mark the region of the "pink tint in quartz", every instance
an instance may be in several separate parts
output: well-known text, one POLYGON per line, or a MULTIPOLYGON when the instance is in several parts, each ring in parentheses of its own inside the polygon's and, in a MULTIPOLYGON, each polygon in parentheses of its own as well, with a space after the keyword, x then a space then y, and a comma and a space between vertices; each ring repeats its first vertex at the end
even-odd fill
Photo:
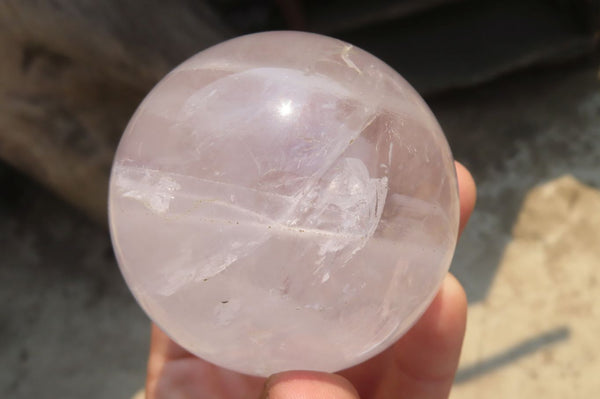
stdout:
POLYGON ((352 366, 384 350, 407 331, 429 305, 449 267, 457 237, 459 206, 453 159, 441 129, 423 100, 400 75, 375 57, 345 42, 313 34, 293 32, 270 32, 236 38, 199 53, 169 73, 143 101, 122 137, 113 166, 110 187, 110 224, 116 254, 127 283, 146 313, 185 349, 217 365, 248 374, 263 375, 290 369, 333 371, 352 366))

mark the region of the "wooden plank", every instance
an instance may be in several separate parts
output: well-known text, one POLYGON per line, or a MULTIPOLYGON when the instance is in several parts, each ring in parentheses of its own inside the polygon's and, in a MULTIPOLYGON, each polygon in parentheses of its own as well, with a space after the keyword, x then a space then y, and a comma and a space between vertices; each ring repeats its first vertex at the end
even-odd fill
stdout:
POLYGON ((307 1, 308 19, 308 26, 310 30, 326 34, 334 35, 340 32, 355 29, 408 17, 447 4, 459 2, 464 0, 381 0, 371 1, 366 7, 364 1, 336 1, 332 2, 314 1, 307 1))

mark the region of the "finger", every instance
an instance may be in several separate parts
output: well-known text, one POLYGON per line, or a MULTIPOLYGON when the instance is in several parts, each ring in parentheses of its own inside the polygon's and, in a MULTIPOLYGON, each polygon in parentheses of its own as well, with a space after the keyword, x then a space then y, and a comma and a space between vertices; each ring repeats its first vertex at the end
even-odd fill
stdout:
POLYGON ((199 358, 184 349, 169 338, 160 328, 153 324, 152 331, 151 344, 146 385, 146 398, 153 399, 182 397, 232 398, 257 396, 266 379, 244 375, 218 367, 199 358))
POLYGON ((291 371, 277 374, 270 377, 266 383, 260 399, 350 399, 359 399, 358 394, 350 382, 340 375, 319 372, 305 371, 291 371))
POLYGON ((459 189, 460 213, 459 234, 461 234, 465 227, 470 217, 475 205, 476 199, 476 187, 472 176, 468 170, 463 165, 456 161, 455 160, 455 165, 457 176, 459 189))
POLYGON ((154 356, 161 359, 167 360, 171 360, 189 357, 193 357, 195 356, 177 344, 166 335, 156 324, 152 323, 150 350, 150 357, 154 356))
POLYGON ((154 392, 155 384, 159 377, 162 373, 164 365, 169 361, 176 359, 180 359, 189 356, 193 356, 171 340, 159 327, 152 323, 150 350, 148 361, 147 369, 146 392, 154 392))
POLYGON ((448 275, 435 299, 421 318, 392 348, 393 366, 392 371, 393 375, 386 379, 388 385, 381 387, 382 391, 387 393, 394 392, 396 397, 409 397, 415 399, 442 399, 448 396, 458 364, 465 329, 467 304, 465 292, 459 282, 453 276, 448 275))
POLYGON ((152 324, 150 350, 148 361, 147 370, 146 389, 147 397, 155 397, 156 389, 156 385, 162 375, 165 364, 170 360, 185 357, 188 353, 176 344, 158 327, 153 322, 152 324))

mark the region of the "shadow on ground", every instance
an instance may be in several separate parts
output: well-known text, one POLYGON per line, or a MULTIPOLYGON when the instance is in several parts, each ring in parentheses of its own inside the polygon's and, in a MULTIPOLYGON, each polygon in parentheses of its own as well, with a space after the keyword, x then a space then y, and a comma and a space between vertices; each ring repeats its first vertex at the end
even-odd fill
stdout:
POLYGON ((526 340, 508 349, 503 352, 474 364, 461 369, 457 374, 455 378, 455 384, 460 384, 465 383, 484 374, 492 372, 499 368, 506 366, 525 356, 526 356, 562 341, 569 339, 570 333, 568 327, 560 327, 526 340))

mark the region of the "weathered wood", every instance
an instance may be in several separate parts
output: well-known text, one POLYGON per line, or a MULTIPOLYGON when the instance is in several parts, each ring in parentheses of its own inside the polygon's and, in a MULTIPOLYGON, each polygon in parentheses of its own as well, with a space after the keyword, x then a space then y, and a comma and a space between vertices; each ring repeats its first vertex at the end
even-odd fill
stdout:
POLYGON ((380 0, 367 3, 357 0, 331 3, 305 0, 280 0, 270 3, 252 3, 240 0, 223 0, 208 2, 193 0, 0 0, 0 158, 26 173, 99 221, 106 221, 106 192, 111 161, 119 138, 135 107, 152 86, 172 67, 198 51, 235 34, 258 30, 305 26, 309 30, 332 33, 378 55, 400 71, 423 95, 478 83, 518 68, 552 60, 562 60, 592 52, 599 19, 597 0, 578 0, 481 2, 476 0, 380 0), (258 16, 248 11, 251 6, 262 7, 258 16), (278 13, 280 17, 269 20, 268 15, 278 13), (220 8, 215 12, 208 3, 220 8))
POLYGON ((108 177, 114 149, 128 119, 139 102, 156 81, 175 65, 190 55, 227 37, 229 33, 207 7, 188 1, 148 2, 109 0, 97 1, 68 1, 4 0, 0 6, 0 157, 50 188, 97 220, 104 221, 106 217, 106 197, 108 177))

